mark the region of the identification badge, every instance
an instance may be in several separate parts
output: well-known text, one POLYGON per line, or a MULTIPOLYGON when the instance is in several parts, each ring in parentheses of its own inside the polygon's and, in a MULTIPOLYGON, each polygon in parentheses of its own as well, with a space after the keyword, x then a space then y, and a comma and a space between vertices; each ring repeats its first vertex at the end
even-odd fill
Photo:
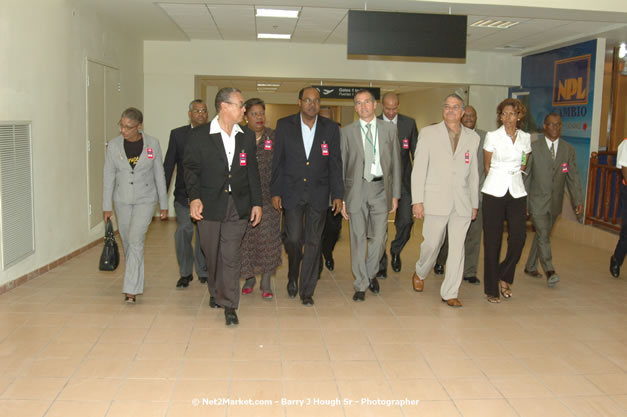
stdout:
POLYGON ((247 164, 246 154, 245 152, 241 152, 240 155, 240 166, 246 166, 247 164))
POLYGON ((466 164, 469 164, 470 162, 470 154, 469 152, 465 152, 464 159, 466 164))
POLYGON ((272 150, 272 140, 268 139, 267 138, 264 142, 264 150, 272 150))
POLYGON ((403 149, 409 149, 409 140, 406 138, 404 138, 403 141, 403 149))
POLYGON ((321 146, 322 154, 323 156, 327 156, 329 155, 328 144, 324 143, 322 143, 321 146))
POLYGON ((561 164, 561 169, 563 173, 568 173, 568 162, 567 164, 566 162, 561 164))
POLYGON ((154 158, 153 149, 151 148, 147 148, 147 157, 148 159, 152 159, 154 158))
POLYGON ((527 155, 523 152, 522 151, 521 165, 526 165, 527 159, 527 155))

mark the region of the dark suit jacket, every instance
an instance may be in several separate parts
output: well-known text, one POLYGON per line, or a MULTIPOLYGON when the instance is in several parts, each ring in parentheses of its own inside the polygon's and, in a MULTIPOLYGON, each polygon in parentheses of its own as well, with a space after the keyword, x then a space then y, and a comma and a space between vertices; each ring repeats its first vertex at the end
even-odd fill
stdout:
POLYGON ((583 204, 583 193, 582 186, 576 163, 576 155, 574 147, 560 138, 555 160, 552 160, 544 135, 541 138, 531 144, 532 151, 526 171, 528 173, 525 184, 528 195, 528 205, 530 214, 545 214, 550 212, 556 218, 562 211, 563 200, 565 185, 567 186, 573 206, 583 204))
POLYGON ((234 202, 241 219, 249 216, 252 206, 262 206, 262 195, 256 155, 256 148, 255 133, 243 126, 244 133, 238 133, 235 138, 235 152, 230 172, 228 166, 228 160, 220 133, 209 134, 211 123, 192 129, 185 151, 183 163, 184 169, 185 184, 190 201, 200 198, 203 204, 202 218, 211 221, 222 221, 226 214, 230 184, 234 202), (246 166, 240 166, 240 156, 242 152, 246 153, 246 166))
POLYGON ((292 209, 302 202, 308 203, 317 210, 326 210, 329 204, 329 194, 332 199, 343 199, 344 193, 339 129, 337 123, 323 117, 317 117, 315 136, 308 160, 305 152, 302 135, 300 113, 279 119, 275 133, 275 144, 272 168, 272 178, 270 188, 271 196, 281 196, 283 208, 292 209), (322 144, 328 145, 328 156, 322 154, 322 144))
MULTIPOLYGON (((417 142, 418 132, 415 120, 412 118, 398 113, 397 125, 399 145, 401 160, 401 167, 402 185, 406 192, 411 193, 411 188, 412 158, 415 152, 417 142), (404 149, 403 145, 404 139, 407 139, 409 143, 409 149, 404 149)), ((378 119, 383 120, 383 115, 379 115, 378 119)))
POLYGON ((170 186, 172 176, 174 172, 174 168, 176 165, 176 179, 174 193, 175 201, 185 206, 188 206, 188 196, 185 188, 184 171, 183 162, 185 146, 192 129, 190 124, 171 130, 169 142, 164 162, 164 167, 166 187, 170 186))

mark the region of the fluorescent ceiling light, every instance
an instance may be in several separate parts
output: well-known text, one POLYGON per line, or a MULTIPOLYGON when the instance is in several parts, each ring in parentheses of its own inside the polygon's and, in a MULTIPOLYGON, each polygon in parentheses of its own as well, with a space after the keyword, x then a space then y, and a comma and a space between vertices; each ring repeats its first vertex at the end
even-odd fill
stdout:
POLYGON ((494 20, 490 19, 482 19, 470 25, 472 27, 494 28, 503 29, 507 29, 513 27, 521 22, 513 21, 494 20))
POLYGON ((299 12, 298 10, 271 9, 257 8, 256 11, 256 17, 269 17, 290 18, 298 18, 299 12))
POLYGON ((280 87, 281 84, 279 83, 262 83, 258 82, 257 85, 257 87, 273 87, 277 88, 280 87))
POLYGON ((258 86, 257 91, 261 91, 274 92, 278 90, 278 88, 264 87, 259 87, 258 86))
POLYGON ((291 34, 276 34, 262 33, 258 33, 257 36, 258 39, 291 39, 291 34))

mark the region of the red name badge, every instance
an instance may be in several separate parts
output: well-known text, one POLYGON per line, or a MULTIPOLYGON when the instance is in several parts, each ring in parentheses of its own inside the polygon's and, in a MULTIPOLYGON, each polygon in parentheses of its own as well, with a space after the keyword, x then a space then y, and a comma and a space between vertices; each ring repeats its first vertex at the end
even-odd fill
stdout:
POLYGON ((465 163, 468 164, 470 163, 470 154, 469 152, 465 152, 464 159, 465 159, 465 163))
POLYGON ((246 154, 245 152, 241 152, 240 155, 240 166, 246 166, 247 164, 246 154))
POLYGON ((152 159, 154 158, 153 149, 151 148, 147 148, 147 155, 148 159, 152 159))
POLYGON ((403 149, 409 149, 409 140, 406 138, 404 138, 403 141, 403 149))
POLYGON ((323 156, 327 156, 329 155, 328 144, 324 143, 322 144, 321 145, 322 154, 323 156))
POLYGON ((264 150, 272 150, 272 140, 268 139, 267 138, 264 142, 264 150))
POLYGON ((568 173, 568 163, 562 163, 561 165, 561 169, 563 173, 568 173))

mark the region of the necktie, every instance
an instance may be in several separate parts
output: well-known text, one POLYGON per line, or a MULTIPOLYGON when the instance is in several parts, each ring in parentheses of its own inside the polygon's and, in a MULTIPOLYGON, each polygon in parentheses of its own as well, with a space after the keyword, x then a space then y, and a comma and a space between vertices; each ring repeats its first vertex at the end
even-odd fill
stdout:
POLYGON ((366 130, 364 148, 365 146, 364 153, 365 157, 364 166, 364 178, 369 182, 372 180, 373 176, 371 172, 371 168, 374 161, 374 157, 373 140, 371 134, 371 125, 369 122, 366 126, 366 130))
POLYGON ((552 142, 550 149, 551 155, 553 160, 555 160, 555 151, 554 142, 552 142))

